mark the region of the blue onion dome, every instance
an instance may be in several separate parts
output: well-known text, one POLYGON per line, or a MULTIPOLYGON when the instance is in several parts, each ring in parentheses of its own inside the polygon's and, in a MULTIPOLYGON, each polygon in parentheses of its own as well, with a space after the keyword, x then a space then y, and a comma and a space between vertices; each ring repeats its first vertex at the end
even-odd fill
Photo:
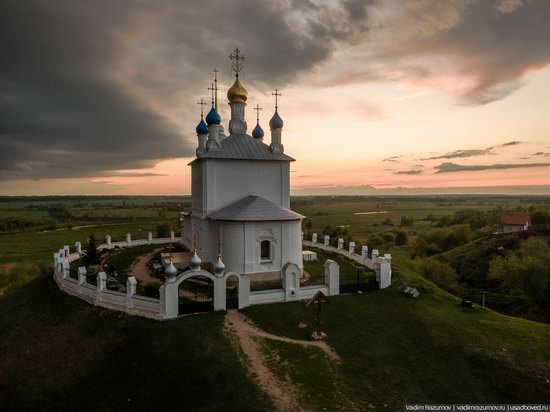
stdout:
POLYGON ((282 129, 284 124, 284 123, 277 111, 276 111, 269 123, 270 128, 273 129, 282 129))
POLYGON ((206 123, 209 125, 219 125, 221 122, 221 118, 219 114, 217 112, 213 106, 206 117, 206 123))
POLYGON ((196 128, 196 133, 199 135, 203 135, 208 134, 208 129, 207 125, 203 119, 201 119, 196 128))
POLYGON ((165 266, 164 273, 167 278, 175 278, 177 274, 177 269, 173 264, 173 262, 171 258, 169 264, 165 266))
POLYGON ((252 133, 252 137, 253 137, 257 139, 262 139, 264 136, 264 131, 259 124, 259 121, 256 126, 253 130, 252 133))

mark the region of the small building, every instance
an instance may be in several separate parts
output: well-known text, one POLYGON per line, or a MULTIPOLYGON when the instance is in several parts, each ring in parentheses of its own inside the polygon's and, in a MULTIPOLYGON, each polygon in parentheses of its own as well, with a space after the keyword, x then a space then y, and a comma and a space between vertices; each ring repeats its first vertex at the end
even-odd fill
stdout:
POLYGON ((527 212, 506 212, 502 214, 501 221, 501 229, 500 233, 506 234, 507 233, 514 233, 528 231, 531 224, 529 213, 527 212))

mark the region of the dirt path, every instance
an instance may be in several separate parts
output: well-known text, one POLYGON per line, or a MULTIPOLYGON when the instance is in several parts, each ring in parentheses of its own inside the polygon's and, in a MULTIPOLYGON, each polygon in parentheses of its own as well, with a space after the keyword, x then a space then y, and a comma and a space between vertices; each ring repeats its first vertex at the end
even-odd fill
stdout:
POLYGON ((157 282, 160 280, 152 276, 151 275, 147 266, 148 263, 152 256, 164 248, 162 247, 154 250, 148 254, 142 256, 133 263, 130 267, 128 273, 135 277, 138 280, 145 284, 152 282, 157 282))
POLYGON ((290 338, 273 335, 266 332, 256 327, 242 314, 235 310, 229 310, 225 318, 225 328, 227 333, 236 337, 241 348, 246 356, 250 370, 255 377, 260 387, 273 401, 278 411, 287 411, 308 410, 297 402, 301 397, 296 386, 290 385, 289 383, 280 381, 271 371, 268 367, 257 338, 262 338, 275 340, 299 345, 303 347, 317 347, 324 351, 332 361, 339 362, 341 358, 324 342, 295 340, 290 338))

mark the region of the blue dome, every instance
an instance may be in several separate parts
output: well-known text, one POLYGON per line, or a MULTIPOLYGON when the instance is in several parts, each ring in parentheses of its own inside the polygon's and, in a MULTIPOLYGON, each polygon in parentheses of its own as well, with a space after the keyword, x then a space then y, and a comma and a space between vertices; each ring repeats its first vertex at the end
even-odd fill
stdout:
POLYGON ((252 137, 256 138, 257 139, 262 139, 264 136, 264 131, 259 124, 258 122, 256 126, 253 130, 252 133, 252 137))
POLYGON ((208 134, 208 129, 207 125, 204 120, 201 119, 196 128, 196 133, 199 135, 203 135, 208 134))
POLYGON ((279 115, 277 111, 276 111, 269 123, 270 128, 273 129, 282 129, 284 124, 282 119, 279 115))
POLYGON ((206 117, 206 123, 209 125, 213 125, 211 124, 218 125, 221 123, 221 118, 219 114, 217 112, 213 106, 206 117))

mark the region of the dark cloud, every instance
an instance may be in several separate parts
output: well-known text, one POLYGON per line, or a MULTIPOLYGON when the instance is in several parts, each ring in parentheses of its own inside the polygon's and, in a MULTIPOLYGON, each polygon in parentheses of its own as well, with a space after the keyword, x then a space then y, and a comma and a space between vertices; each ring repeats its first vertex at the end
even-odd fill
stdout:
POLYGON ((398 161, 397 159, 404 157, 402 156, 393 156, 386 158, 381 161, 386 162, 393 162, 398 163, 398 161))
POLYGON ((550 152, 537 152, 530 155, 534 156, 537 156, 550 157, 550 152))
POLYGON ((521 141, 512 141, 505 143, 498 146, 499 147, 504 147, 518 145, 522 143, 521 141))
POLYGON ((550 166, 550 163, 537 163, 515 164, 503 164, 481 165, 461 165, 447 162, 434 167, 438 171, 435 173, 444 173, 466 171, 498 170, 507 169, 523 168, 544 167, 550 166))
POLYGON ((195 145, 196 97, 205 94, 213 66, 221 69, 221 82, 229 80, 229 63, 227 56, 234 47, 239 46, 248 56, 244 77, 250 87, 265 89, 290 83, 301 73, 328 59, 339 43, 356 43, 369 31, 369 2, 347 0, 335 5, 318 5, 314 2, 300 1, 279 3, 251 0, 224 2, 209 0, 199 2, 168 0, 158 1, 76 2, 71 0, 49 1, 4 0, 0 14, 0 158, 0 179, 77 177, 105 175, 114 170, 149 167, 162 159, 192 155, 195 145))
POLYGON ((422 170, 421 170, 411 169, 413 170, 410 170, 398 171, 393 174, 402 175, 419 175, 423 173, 422 170))
POLYGON ((476 150, 457 150, 443 155, 426 158, 419 160, 430 160, 443 159, 464 158, 477 156, 488 155, 493 155, 496 153, 492 152, 492 146, 491 148, 476 150))

